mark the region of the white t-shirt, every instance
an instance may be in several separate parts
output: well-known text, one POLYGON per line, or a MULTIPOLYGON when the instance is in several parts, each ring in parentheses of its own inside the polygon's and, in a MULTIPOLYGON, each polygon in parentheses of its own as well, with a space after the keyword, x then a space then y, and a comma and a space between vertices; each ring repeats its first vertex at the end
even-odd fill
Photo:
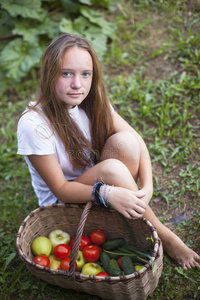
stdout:
MULTIPOLYGON (((33 187, 39 202, 39 206, 48 205, 56 202, 58 200, 37 172, 29 160, 27 156, 32 154, 39 155, 46 155, 55 154, 56 157, 67 180, 73 180, 76 178, 89 168, 77 169, 73 167, 70 161, 67 153, 62 142, 58 136, 56 132, 52 132, 52 130, 48 123, 38 112, 31 110, 22 115, 19 121, 17 129, 18 147, 18 151, 17 153, 24 156, 30 172, 32 181, 32 185, 33 187)), ((78 106, 76 106, 69 110, 70 115, 75 121, 86 138, 91 142, 90 123, 85 111, 78 106)))

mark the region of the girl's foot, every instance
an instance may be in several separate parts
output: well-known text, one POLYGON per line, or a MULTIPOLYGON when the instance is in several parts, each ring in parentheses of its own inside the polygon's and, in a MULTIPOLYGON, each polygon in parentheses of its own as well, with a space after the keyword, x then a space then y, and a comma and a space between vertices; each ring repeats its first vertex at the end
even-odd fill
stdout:
POLYGON ((163 240, 163 247, 166 252, 176 264, 180 266, 185 270, 199 266, 200 268, 200 256, 195 252, 184 244, 182 240, 177 236, 174 234, 170 236, 170 239, 165 243, 163 240))

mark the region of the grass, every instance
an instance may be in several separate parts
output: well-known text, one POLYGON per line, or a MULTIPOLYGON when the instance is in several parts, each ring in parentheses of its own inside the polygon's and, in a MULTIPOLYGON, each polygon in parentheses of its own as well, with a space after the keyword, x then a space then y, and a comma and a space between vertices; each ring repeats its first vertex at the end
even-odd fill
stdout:
MULTIPOLYGON (((151 0, 139 1, 122 1, 118 4, 115 14, 109 16, 110 20, 114 19, 118 27, 118 33, 103 62, 105 73, 105 80, 111 99, 120 113, 144 138, 149 149, 152 159, 154 178, 154 194, 151 205, 162 222, 166 222, 194 250, 199 251, 200 247, 199 231, 200 227, 200 164, 199 137, 200 125, 199 121, 200 113, 199 91, 200 87, 200 50, 199 17, 200 5, 199 1, 155 1, 151 0), (169 219, 184 211, 192 213, 194 217, 173 227, 169 219)), ((5 300, 16 299, 98 299, 98 297, 54 287, 38 279, 31 274, 16 254, 15 248, 16 234, 21 223, 28 213, 37 207, 37 200, 33 192, 29 175, 24 159, 16 154, 17 150, 16 127, 18 119, 28 100, 33 96, 37 83, 35 77, 30 73, 30 77, 19 84, 13 85, 5 94, 1 95, 1 114, 0 123, 1 127, 0 146, 0 179, 1 189, 0 202, 1 206, 0 233, 0 281, 1 285, 0 298, 5 300)), ((163 272, 156 290, 148 299, 200 299, 200 270, 183 271, 178 267, 165 255, 163 272)))

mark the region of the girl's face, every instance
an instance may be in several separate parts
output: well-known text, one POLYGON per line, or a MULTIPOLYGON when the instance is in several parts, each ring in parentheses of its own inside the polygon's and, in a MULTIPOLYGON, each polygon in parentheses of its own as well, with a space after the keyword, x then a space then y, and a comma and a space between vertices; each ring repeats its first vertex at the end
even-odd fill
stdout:
POLYGON ((90 90, 92 82, 93 74, 93 65, 92 58, 89 52, 82 48, 74 46, 68 49, 65 53, 63 57, 61 72, 57 80, 55 85, 56 93, 60 100, 66 103, 68 109, 80 104, 84 100, 88 94, 90 90))

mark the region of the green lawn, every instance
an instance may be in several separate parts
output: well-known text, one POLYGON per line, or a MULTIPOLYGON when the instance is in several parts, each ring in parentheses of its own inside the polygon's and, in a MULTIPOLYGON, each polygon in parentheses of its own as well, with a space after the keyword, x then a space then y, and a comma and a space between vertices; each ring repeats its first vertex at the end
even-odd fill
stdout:
MULTIPOLYGON (((139 1, 123 0, 116 6, 116 10, 108 14, 108 19, 115 22, 118 26, 116 39, 109 46, 109 50, 102 62, 105 74, 105 80, 109 95, 121 115, 142 135, 146 142, 152 158, 154 178, 154 194, 151 204, 161 221, 168 223, 171 227, 170 218, 180 214, 185 211, 190 213, 193 217, 172 228, 186 243, 196 251, 200 251, 200 142, 200 73, 199 69, 200 61, 200 1, 157 1, 149 0, 139 1)), ((31 74, 23 82, 10 86, 8 90, 1 95, 0 106, 1 117, 0 154, 0 180, 1 188, 0 201, 1 207, 0 230, 0 281, 1 285, 0 298, 5 300, 30 299, 98 299, 98 297, 59 288, 46 283, 33 276, 27 269, 16 253, 15 245, 17 232, 21 223, 28 213, 37 207, 37 200, 32 189, 29 174, 24 159, 16 154, 17 149, 16 128, 18 119, 28 100, 33 97, 37 83, 31 74)), ((200 270, 183 271, 178 267, 165 255, 163 272, 156 290, 148 299, 178 299, 200 299, 200 270)))

